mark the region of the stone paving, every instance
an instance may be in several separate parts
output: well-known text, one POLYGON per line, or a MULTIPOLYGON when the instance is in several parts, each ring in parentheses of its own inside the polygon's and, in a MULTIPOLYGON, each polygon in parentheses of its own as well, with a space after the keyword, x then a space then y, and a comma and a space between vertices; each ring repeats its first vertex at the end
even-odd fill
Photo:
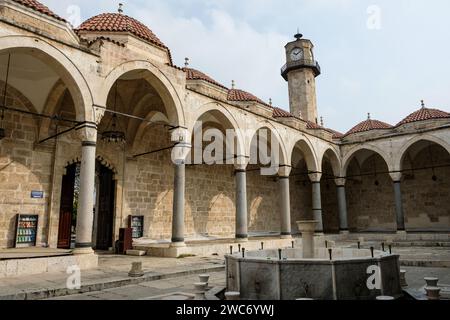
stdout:
MULTIPOLYGON (((92 299, 116 300, 121 299, 149 299, 154 296, 162 299, 167 295, 172 295, 190 297, 194 290, 194 283, 198 281, 198 274, 207 273, 211 275, 211 286, 225 286, 225 271, 223 257, 217 256, 204 257, 166 258, 121 256, 99 253, 99 268, 82 272, 81 277, 82 285, 80 290, 69 290, 65 287, 68 276, 65 272, 1 279, 0 284, 0 299, 92 299), (132 262, 141 261, 145 275, 140 278, 129 278, 128 273, 132 262)), ((401 254, 402 268, 408 271, 406 277, 410 289, 417 292, 423 291, 424 277, 435 276, 440 279, 440 284, 450 285, 450 267, 431 267, 430 262, 441 264, 450 261, 450 253, 447 247, 395 247, 394 252, 401 254)), ((366 243, 366 247, 377 243, 366 243)))
POLYGON ((40 274, 40 275, 1 279, 0 284, 0 299, 8 300, 15 299, 21 300, 30 299, 40 299, 115 288, 120 286, 133 285, 146 281, 164 279, 208 272, 206 273, 221 271, 225 268, 223 259, 215 257, 194 257, 178 259, 143 257, 121 256, 101 254, 99 258, 99 268, 81 272, 81 288, 74 290, 68 290, 66 284, 69 274, 64 272, 40 274), (128 277, 132 262, 142 262, 144 276, 139 278, 132 278, 128 277))
MULTIPOLYGON (((135 285, 131 285, 118 288, 108 289, 102 291, 92 292, 49 299, 52 300, 139 300, 160 299, 169 298, 177 296, 185 296, 186 300, 194 298, 194 283, 199 281, 198 275, 192 275, 190 276, 146 282, 135 285)), ((212 272, 210 275, 209 287, 225 287, 225 272, 212 272)))
MULTIPOLYGON (((407 246, 406 244, 401 246, 395 244, 392 248, 392 252, 400 255, 400 261, 402 266, 429 267, 438 267, 450 268, 450 247, 444 246, 438 247, 416 246, 407 246)), ((369 248, 372 246, 377 250, 381 250, 381 242, 367 241, 360 246, 363 248, 369 248)), ((357 246, 356 242, 342 241, 337 241, 335 246, 347 246, 356 248, 357 246)), ((386 243, 385 249, 387 252, 388 246, 386 243)))

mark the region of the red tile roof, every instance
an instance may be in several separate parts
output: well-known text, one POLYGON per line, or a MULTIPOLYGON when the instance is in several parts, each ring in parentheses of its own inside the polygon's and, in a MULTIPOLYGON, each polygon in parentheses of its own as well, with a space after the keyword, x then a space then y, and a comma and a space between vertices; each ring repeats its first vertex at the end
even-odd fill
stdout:
POLYGON ((186 72, 186 79, 189 80, 202 80, 215 85, 223 88, 228 90, 228 88, 227 88, 207 75, 195 69, 189 68, 185 68, 181 69, 185 72, 186 72))
POLYGON ((257 102, 265 105, 267 104, 260 99, 252 94, 242 90, 236 89, 231 89, 228 91, 228 95, 227 100, 232 101, 246 101, 257 102))
POLYGON ((344 135, 346 136, 351 134, 363 132, 380 129, 390 129, 394 127, 392 125, 376 120, 369 119, 360 123, 354 127, 348 132, 344 135))
POLYGON ((318 129, 324 130, 332 134, 333 135, 333 139, 339 139, 343 137, 344 135, 341 133, 335 130, 328 128, 326 128, 316 123, 311 121, 307 121, 307 129, 314 130, 320 130, 318 129))
POLYGON ((146 26, 137 20, 124 14, 116 13, 105 13, 93 17, 85 21, 78 27, 76 31, 107 32, 128 32, 144 40, 162 48, 167 49, 169 48, 146 26))
POLYGON ((324 130, 326 130, 331 133, 333 134, 333 139, 340 139, 344 137, 344 134, 341 133, 337 131, 332 129, 327 128, 324 130))
POLYGON ((320 125, 314 122, 306 120, 308 121, 306 121, 307 123, 307 129, 323 129, 320 125))
POLYGON ((273 117, 276 118, 284 118, 295 117, 291 113, 285 110, 275 107, 273 107, 273 117))
POLYGON ((53 12, 46 6, 35 0, 13 0, 13 1, 32 9, 61 21, 66 22, 66 20, 60 17, 53 12))
POLYGON ((421 109, 411 114, 400 122, 397 126, 399 126, 405 124, 419 121, 423 121, 433 119, 435 119, 450 118, 450 113, 445 112, 437 109, 421 108, 421 109))

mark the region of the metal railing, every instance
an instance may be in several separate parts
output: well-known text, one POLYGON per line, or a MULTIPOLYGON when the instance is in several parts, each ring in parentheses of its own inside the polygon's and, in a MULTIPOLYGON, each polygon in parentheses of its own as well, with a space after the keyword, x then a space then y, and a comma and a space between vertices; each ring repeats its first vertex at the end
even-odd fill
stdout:
POLYGON ((310 59, 300 59, 302 60, 288 62, 288 63, 284 65, 281 69, 281 74, 284 75, 288 69, 292 69, 298 67, 311 67, 316 69, 319 75, 321 72, 321 68, 318 62, 310 59))

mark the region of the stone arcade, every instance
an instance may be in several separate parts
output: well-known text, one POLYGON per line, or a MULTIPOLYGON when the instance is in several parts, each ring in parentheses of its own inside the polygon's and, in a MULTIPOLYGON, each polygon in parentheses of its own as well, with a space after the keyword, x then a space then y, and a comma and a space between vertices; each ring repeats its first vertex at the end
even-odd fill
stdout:
POLYGON ((0 99, 2 112, 0 150, 0 248, 15 247, 16 214, 33 214, 39 217, 36 246, 71 249, 72 233, 76 236, 74 253, 92 255, 93 251, 112 248, 119 235, 119 229, 127 226, 129 215, 144 216, 143 237, 154 240, 170 240, 173 247, 183 247, 188 239, 235 239, 246 241, 250 236, 268 235, 286 238, 298 233, 295 221, 315 219, 317 233, 382 232, 450 232, 450 212, 448 204, 450 193, 450 113, 424 106, 394 126, 369 118, 343 135, 318 123, 315 78, 323 72, 315 59, 312 42, 298 34, 286 47, 286 62, 281 74, 289 82, 290 112, 276 107, 243 90, 224 86, 202 72, 189 67, 179 68, 173 64, 170 49, 146 26, 121 12, 101 14, 89 19, 74 29, 63 19, 35 0, 0 0, 0 99), (187 165, 196 121, 202 121, 205 128, 237 131, 233 164, 187 165), (268 130, 279 146, 279 173, 272 176, 260 175, 259 164, 249 164, 251 144, 263 129, 268 130), (126 143, 109 143, 103 134, 112 128, 125 136, 126 143), (32 191, 44 192, 43 198, 31 199, 32 191), (244 132, 253 132, 252 136, 240 135, 244 132))

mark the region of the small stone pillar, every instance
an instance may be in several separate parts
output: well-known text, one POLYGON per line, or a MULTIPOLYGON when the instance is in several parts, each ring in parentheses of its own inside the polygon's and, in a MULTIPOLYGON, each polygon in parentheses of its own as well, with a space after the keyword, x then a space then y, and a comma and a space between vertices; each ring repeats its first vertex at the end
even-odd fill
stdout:
POLYGON ((440 294, 441 288, 437 287, 425 287, 425 289, 427 296, 428 300, 440 300, 440 294))
POLYGON ((305 259, 314 258, 314 234, 316 229, 317 223, 317 221, 313 220, 311 221, 297 221, 298 228, 302 235, 302 244, 303 258, 305 259))
POLYGON ((203 282, 199 282, 194 284, 195 288, 195 293, 194 291, 195 296, 195 300, 206 300, 205 294, 207 286, 207 284, 203 282))
POLYGON ((424 279, 426 283, 426 286, 429 287, 437 287, 438 285, 438 283, 439 279, 435 277, 425 277, 424 279))
POLYGON ((144 273, 142 269, 142 262, 132 262, 132 266, 131 269, 128 274, 130 278, 131 277, 141 277, 145 274, 144 273))
POLYGON ((408 287, 408 285, 406 279, 406 270, 400 270, 400 281, 401 287, 408 287))
POLYGON ((209 282, 210 275, 206 274, 201 274, 200 273, 199 278, 200 283, 206 283, 207 286, 209 282))
POLYGON ((226 292, 225 295, 225 299, 229 301, 235 301, 240 300, 240 292, 235 292, 231 291, 233 292, 226 292))

